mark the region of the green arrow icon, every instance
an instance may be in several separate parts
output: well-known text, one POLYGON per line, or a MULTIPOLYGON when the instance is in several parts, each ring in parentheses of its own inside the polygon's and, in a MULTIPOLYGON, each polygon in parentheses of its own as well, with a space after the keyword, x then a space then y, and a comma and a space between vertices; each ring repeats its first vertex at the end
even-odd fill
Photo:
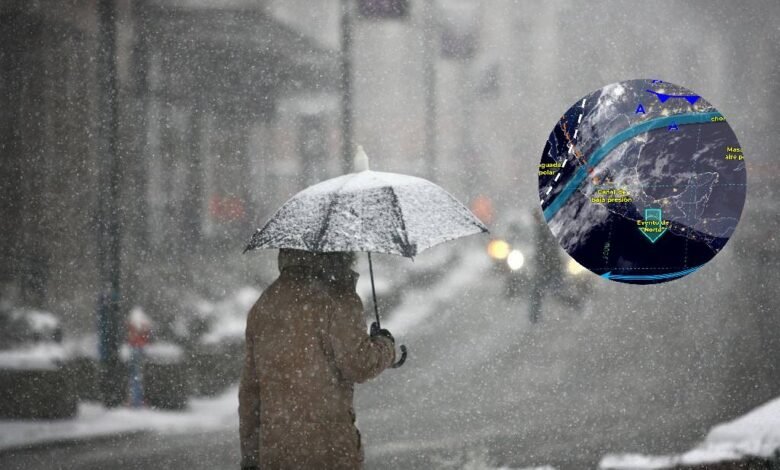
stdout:
POLYGON ((644 220, 638 220, 637 222, 639 231, 644 234, 651 243, 655 243, 668 229, 668 222, 663 221, 662 216, 662 209, 658 208, 645 208, 644 215, 644 220))

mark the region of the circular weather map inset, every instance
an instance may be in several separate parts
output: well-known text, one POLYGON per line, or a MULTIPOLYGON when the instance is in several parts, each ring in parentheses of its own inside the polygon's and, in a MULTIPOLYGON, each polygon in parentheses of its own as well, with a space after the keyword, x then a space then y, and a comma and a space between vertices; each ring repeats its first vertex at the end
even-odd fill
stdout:
POLYGON ((690 90, 659 80, 632 80, 609 85, 584 97, 567 110, 549 136, 539 166, 539 195, 545 220, 563 248, 584 267, 605 278, 621 282, 640 284, 659 283, 681 278, 699 269, 719 252, 734 233, 745 201, 746 172, 742 149, 726 120, 710 103, 690 90))

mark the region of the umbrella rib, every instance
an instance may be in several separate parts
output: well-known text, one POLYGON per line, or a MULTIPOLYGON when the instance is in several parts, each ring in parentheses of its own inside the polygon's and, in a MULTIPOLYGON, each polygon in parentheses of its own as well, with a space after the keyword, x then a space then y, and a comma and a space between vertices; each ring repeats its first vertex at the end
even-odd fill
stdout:
POLYGON ((322 252, 322 245, 324 241, 324 237, 325 233, 329 227, 332 212, 338 200, 340 192, 349 181, 358 174, 353 174, 351 178, 346 178, 344 182, 332 193, 332 197, 319 230, 316 240, 317 245, 315 251, 322 252))
POLYGON ((316 238, 316 248, 314 251, 318 252, 322 252, 322 246, 324 242, 324 237, 325 233, 329 227, 331 216, 333 209, 337 202, 338 198, 338 192, 334 192, 331 198, 326 212, 316 238))
POLYGON ((403 213, 398 196, 393 187, 390 185, 386 187, 389 191, 393 208, 397 208, 397 216, 399 220, 402 234, 401 241, 403 244, 404 256, 412 257, 417 254, 412 252, 414 248, 409 244, 408 234, 405 223, 403 213))

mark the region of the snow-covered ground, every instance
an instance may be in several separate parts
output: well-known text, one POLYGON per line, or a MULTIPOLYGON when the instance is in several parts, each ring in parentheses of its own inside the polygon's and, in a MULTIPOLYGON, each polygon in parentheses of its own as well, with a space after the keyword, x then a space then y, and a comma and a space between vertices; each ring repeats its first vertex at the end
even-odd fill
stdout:
POLYGON ((190 400, 188 409, 180 412, 145 409, 118 408, 114 409, 107 409, 96 403, 81 403, 77 415, 74 419, 44 421, 0 420, 0 450, 52 442, 94 438, 125 433, 144 431, 152 431, 160 433, 182 433, 217 430, 236 427, 238 422, 237 409, 238 405, 237 390, 235 386, 218 397, 207 399, 194 398, 190 400))
MULTIPOLYGON (((439 468, 494 470, 501 467, 487 454, 460 452, 467 437, 472 441, 487 441, 496 436, 507 435, 516 441, 518 433, 496 414, 483 413, 476 405, 474 414, 469 415, 468 401, 480 391, 478 382, 468 382, 470 370, 463 370, 464 363, 478 369, 500 355, 502 348, 529 345, 525 352, 537 350, 538 356, 524 356, 529 363, 555 375, 559 366, 549 359, 560 343, 550 343, 543 328, 558 333, 563 325, 552 317, 523 337, 525 311, 506 310, 498 289, 484 290, 495 282, 480 284, 490 266, 479 245, 464 250, 447 270, 429 286, 409 290, 384 323, 403 341, 407 341, 414 355, 405 368, 395 371, 398 392, 380 395, 376 391, 392 386, 393 375, 385 375, 362 388, 361 427, 367 442, 367 456, 372 463, 415 452, 431 455, 443 447, 442 461, 434 460, 439 468), (462 411, 462 422, 474 422, 473 426, 453 435, 444 433, 448 440, 438 441, 437 424, 427 419, 432 415, 422 415, 425 408, 445 409, 440 405, 446 399, 448 408, 462 411), (462 378, 465 390, 476 388, 475 395, 448 394, 437 402, 433 400, 441 391, 435 381, 449 375, 462 378), (409 420, 393 421, 393 416, 413 416, 418 413, 425 417, 423 439, 403 434, 417 422, 409 420), (426 344, 442 332, 439 323, 457 318, 463 321, 446 330, 446 337, 433 347, 426 344), (452 292, 461 293, 460 308, 450 307, 452 292), (411 396, 427 397, 415 408, 411 396), (468 343, 470 337, 491 339, 480 343, 468 343), (480 321, 488 312, 490 321, 480 321), (380 402, 370 400, 375 394, 380 402)), ((192 399, 186 412, 120 409, 107 410, 94 403, 82 404, 76 419, 61 421, 0 421, 0 449, 58 440, 85 439, 126 432, 145 431, 174 434, 213 430, 235 431, 238 419, 236 389, 214 399, 192 399)), ((780 399, 776 399, 735 420, 714 427, 703 442, 689 452, 675 456, 609 455, 600 460, 601 469, 658 469, 680 465, 738 459, 746 455, 765 456, 780 448, 780 399)), ((228 322, 235 325, 220 331, 228 336, 240 334, 239 315, 243 315, 260 292, 248 290, 236 297, 235 317, 228 322)), ((501 376, 522 376, 513 369, 525 367, 523 362, 508 363, 505 370, 496 369, 501 376)), ((520 395, 517 402, 508 401, 499 408, 502 415, 527 397, 520 395)), ((530 419, 515 419, 524 426, 539 426, 530 412, 530 419)), ((548 452, 535 461, 553 463, 548 452)), ((506 382, 505 390, 514 390, 518 383, 506 382)), ((585 436, 579 435, 567 441, 569 446, 585 436)), ((505 459, 498 462, 524 462, 520 459, 505 459)), ((549 383, 543 382, 545 393, 549 393, 549 383)), ((561 447, 561 455, 572 449, 561 447)))
POLYGON ((770 457, 780 450, 780 398, 777 398, 732 421, 721 424, 712 428, 702 443, 689 451, 682 454, 669 456, 648 456, 636 454, 615 454, 605 456, 599 464, 600 469, 619 470, 665 469, 680 465, 698 465, 726 461, 735 461, 748 457, 770 457))

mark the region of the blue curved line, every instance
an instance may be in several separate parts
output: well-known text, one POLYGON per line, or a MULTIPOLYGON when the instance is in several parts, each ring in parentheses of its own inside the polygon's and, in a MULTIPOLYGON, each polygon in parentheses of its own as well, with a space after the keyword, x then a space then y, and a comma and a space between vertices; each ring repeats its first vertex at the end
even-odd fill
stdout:
POLYGON ((681 271, 669 273, 649 275, 629 274, 614 274, 610 271, 601 275, 602 277, 613 280, 659 280, 672 279, 682 277, 692 273, 699 269, 702 265, 698 266, 681 271))
POLYGON ((712 122, 712 118, 721 117, 720 112, 709 112, 705 113, 685 113, 655 118, 638 123, 623 130, 610 137, 607 141, 592 154, 585 166, 580 166, 561 192, 557 195, 553 201, 544 211, 545 221, 550 221, 587 177, 587 169, 597 165, 615 148, 622 143, 640 134, 656 129, 669 126, 673 123, 679 125, 696 124, 712 122))

